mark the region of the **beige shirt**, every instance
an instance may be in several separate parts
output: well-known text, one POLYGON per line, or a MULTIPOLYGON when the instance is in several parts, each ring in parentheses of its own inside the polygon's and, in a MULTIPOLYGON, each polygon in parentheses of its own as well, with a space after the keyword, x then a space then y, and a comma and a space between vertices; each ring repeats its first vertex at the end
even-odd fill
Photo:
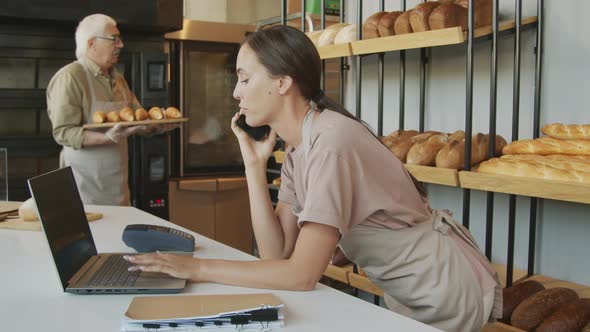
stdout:
MULTIPOLYGON (((135 95, 131 92, 127 83, 123 76, 114 68, 110 71, 110 75, 103 74, 98 65, 91 60, 86 58, 80 61, 73 62, 60 69, 52 78, 47 88, 47 98, 48 114, 52 124, 54 138, 58 144, 76 149, 81 149, 83 138, 83 124, 91 122, 91 93, 85 67, 89 72, 97 99, 106 101, 123 100, 130 100, 133 109, 141 107, 135 95)), ((102 110, 106 112, 113 110, 102 110)))
POLYGON ((296 149, 289 149, 282 168, 281 184, 278 199, 301 211, 298 221, 300 225, 307 220, 337 227, 344 236, 352 226, 363 223, 368 226, 395 229, 404 228, 428 220, 432 218, 427 199, 420 195, 403 164, 360 123, 335 112, 327 110, 316 115, 313 121, 311 133, 311 148, 307 156, 304 152, 303 144, 296 149))

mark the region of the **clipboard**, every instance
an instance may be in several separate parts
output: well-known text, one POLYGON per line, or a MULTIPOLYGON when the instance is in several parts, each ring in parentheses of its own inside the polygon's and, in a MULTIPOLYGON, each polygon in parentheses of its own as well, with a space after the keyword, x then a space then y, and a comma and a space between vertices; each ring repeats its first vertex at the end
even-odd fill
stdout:
POLYGON ((127 126, 146 125, 157 125, 161 124, 182 123, 187 122, 190 118, 178 118, 174 119, 149 120, 134 121, 130 121, 110 122, 89 124, 85 124, 81 127, 87 129, 108 128, 117 125, 127 126))

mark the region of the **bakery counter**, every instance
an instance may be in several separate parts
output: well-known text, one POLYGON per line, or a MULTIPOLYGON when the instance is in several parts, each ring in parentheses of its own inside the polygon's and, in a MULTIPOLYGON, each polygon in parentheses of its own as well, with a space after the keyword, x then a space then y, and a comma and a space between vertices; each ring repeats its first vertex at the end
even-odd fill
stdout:
POLYGON ((566 201, 590 204, 590 184, 565 181, 552 180, 515 176, 491 174, 468 171, 461 171, 458 173, 459 179, 459 185, 463 188, 526 196, 543 198, 566 201))
MULTIPOLYGON (((344 57, 355 55, 364 55, 411 49, 442 46, 464 43, 467 39, 467 34, 459 26, 450 28, 403 34, 377 38, 354 41, 353 42, 319 47, 318 50, 322 59, 344 57)), ((515 27, 515 20, 507 20, 498 23, 498 32, 511 32, 515 27)), ((492 35, 492 26, 485 26, 475 29, 474 34, 474 38, 480 38, 492 35)), ((537 16, 532 16, 521 19, 522 28, 533 27, 537 22, 537 16)))

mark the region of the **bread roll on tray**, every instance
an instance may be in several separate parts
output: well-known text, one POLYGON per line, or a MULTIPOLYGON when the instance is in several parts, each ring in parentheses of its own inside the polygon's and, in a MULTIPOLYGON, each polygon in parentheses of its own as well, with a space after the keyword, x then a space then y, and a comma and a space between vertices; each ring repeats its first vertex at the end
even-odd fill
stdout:
POLYGON ((164 118, 164 115, 161 108, 159 107, 152 107, 148 112, 149 116, 151 120, 160 120, 164 118))
POLYGON ((182 115, 180 111, 176 108, 171 106, 171 107, 166 108, 165 112, 164 110, 165 118, 170 119, 177 119, 182 117, 182 115))
POLYGON ((107 121, 110 122, 120 122, 120 117, 118 112, 116 111, 111 111, 107 113, 107 121))
POLYGON ((135 119, 134 112, 130 107, 126 107, 119 111, 119 116, 122 121, 134 121, 135 119))
POLYGON ((107 117, 105 113, 101 111, 97 111, 92 115, 93 121, 93 122, 99 124, 99 123, 103 123, 107 121, 107 117))
POLYGON ((523 140, 515 141, 507 145, 503 150, 503 154, 529 154, 548 155, 555 154, 578 155, 590 155, 590 141, 586 140, 561 140, 549 137, 543 137, 532 140, 523 140))
POLYGON ((147 120, 149 119, 149 115, 147 111, 146 110, 142 108, 138 108, 135 112, 135 118, 139 121, 147 120))
POLYGON ((542 131, 545 135, 560 139, 573 139, 590 140, 590 124, 580 124, 582 125, 570 124, 569 125, 558 123, 554 123, 550 124, 543 125, 542 131))

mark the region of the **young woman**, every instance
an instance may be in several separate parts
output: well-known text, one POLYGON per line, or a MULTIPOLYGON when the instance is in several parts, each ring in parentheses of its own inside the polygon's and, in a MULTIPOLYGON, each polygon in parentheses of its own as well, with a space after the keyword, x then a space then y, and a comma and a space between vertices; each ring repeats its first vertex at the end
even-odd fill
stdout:
POLYGON ((320 88, 320 60, 317 50, 304 33, 287 26, 276 26, 251 34, 240 50, 237 59, 238 82, 233 95, 239 102, 240 111, 233 117, 231 126, 239 141, 247 178, 253 225, 261 260, 249 262, 197 259, 157 253, 128 257, 140 270, 163 272, 180 278, 250 287, 295 290, 310 290, 314 288, 338 246, 347 257, 361 267, 372 281, 385 291, 385 303, 392 310, 447 331, 479 331, 488 318, 496 318, 501 310, 501 294, 495 273, 467 230, 453 221, 449 213, 431 209, 424 193, 402 164, 361 122, 323 94, 320 88), (272 152, 277 134, 290 146, 282 170, 278 206, 273 210, 267 187, 266 164, 272 152), (242 113, 251 127, 267 125, 272 129, 266 138, 255 141, 235 123, 242 113))

